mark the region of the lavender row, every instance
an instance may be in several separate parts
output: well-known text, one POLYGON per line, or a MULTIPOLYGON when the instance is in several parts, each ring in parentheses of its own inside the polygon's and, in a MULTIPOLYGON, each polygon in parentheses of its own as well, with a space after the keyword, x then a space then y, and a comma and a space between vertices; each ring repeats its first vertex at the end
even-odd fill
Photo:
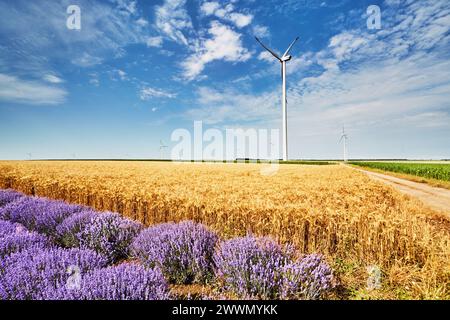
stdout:
POLYGON ((0 192, 0 219, 20 224, 29 230, 45 235, 56 244, 66 248, 72 248, 91 249, 106 256, 111 264, 129 257, 129 248, 133 240, 143 228, 141 224, 122 217, 118 214, 109 212, 100 214, 86 207, 68 204, 64 202, 35 197, 27 197, 14 191, 6 190, 0 192))
POLYGON ((308 255, 298 259, 292 246, 282 246, 269 238, 242 237, 221 242, 215 233, 204 226, 190 221, 161 224, 145 229, 138 223, 121 217, 116 213, 99 213, 87 208, 41 198, 23 196, 14 191, 0 191, 0 218, 11 222, 0 222, 1 254, 7 258, 0 266, 0 298, 7 299, 165 299, 169 297, 168 284, 211 284, 243 298, 278 299, 320 299, 334 287, 332 271, 321 255, 308 255), (77 266, 83 277, 78 280, 79 289, 67 290, 67 281, 72 280, 66 269, 73 265, 77 266), (72 250, 79 250, 75 256, 86 256, 85 261, 93 261, 91 265, 87 264, 79 266, 80 260, 70 258, 72 250), (128 263, 106 267, 129 258, 136 258, 140 264, 128 263), (24 274, 32 274, 37 269, 42 277, 27 278, 24 274), (32 283, 48 283, 53 285, 40 287, 32 283), (30 251, 38 258, 29 260, 30 251), (57 258, 67 262, 56 263, 57 258), (23 270, 14 274, 13 269, 23 270))
POLYGON ((69 249, 56 247, 46 236, 27 230, 19 224, 0 220, 0 228, 2 236, 0 240, 0 300, 18 300, 93 299, 167 299, 169 295, 168 284, 159 270, 124 263, 117 266, 108 266, 108 257, 89 249, 73 248, 69 249))
POLYGON ((239 297, 247 299, 319 299, 332 290, 334 281, 332 271, 321 255, 313 254, 297 258, 293 247, 280 245, 270 238, 266 237, 259 238, 251 236, 237 238, 226 241, 218 241, 218 237, 204 226, 190 222, 182 222, 178 224, 171 223, 158 225, 144 230, 132 244, 132 252, 144 265, 160 268, 171 283, 181 284, 213 282, 226 292, 233 293, 239 297))
POLYGON ((129 257, 129 247, 134 238, 142 229, 141 225, 130 220, 121 218, 117 213, 97 213, 86 207, 70 205, 63 202, 34 197, 28 197, 11 190, 0 190, 0 283, 0 299, 18 300, 25 299, 37 300, 44 299, 105 299, 109 300, 144 299, 169 299, 168 284, 161 271, 135 264, 123 263, 116 266, 108 266, 129 257))

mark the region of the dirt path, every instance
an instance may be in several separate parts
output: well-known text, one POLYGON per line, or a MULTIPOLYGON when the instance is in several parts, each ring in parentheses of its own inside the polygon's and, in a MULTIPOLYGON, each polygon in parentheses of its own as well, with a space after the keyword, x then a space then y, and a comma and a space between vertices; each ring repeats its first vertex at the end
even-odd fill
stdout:
POLYGON ((396 189, 405 194, 415 197, 430 207, 445 213, 450 217, 450 190, 431 186, 423 183, 419 183, 407 180, 384 174, 374 172, 352 167, 354 169, 362 172, 374 179, 395 187, 396 189))

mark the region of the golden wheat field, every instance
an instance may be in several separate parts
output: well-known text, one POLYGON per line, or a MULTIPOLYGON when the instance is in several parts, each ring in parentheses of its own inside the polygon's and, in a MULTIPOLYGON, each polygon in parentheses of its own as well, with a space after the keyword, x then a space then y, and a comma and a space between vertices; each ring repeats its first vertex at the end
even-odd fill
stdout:
POLYGON ((270 235, 282 242, 293 242, 300 252, 319 252, 325 255, 336 271, 342 287, 335 298, 450 299, 450 222, 417 201, 401 194, 392 188, 371 180, 361 173, 339 165, 321 166, 281 165, 278 172, 271 176, 261 175, 261 164, 207 164, 158 162, 54 161, 0 161, 0 188, 11 188, 27 193, 91 206, 99 210, 115 211, 148 225, 161 222, 189 219, 204 223, 225 237, 244 235, 251 232, 256 235, 270 235), (367 268, 373 265, 379 266, 383 272, 381 289, 366 291, 367 268))

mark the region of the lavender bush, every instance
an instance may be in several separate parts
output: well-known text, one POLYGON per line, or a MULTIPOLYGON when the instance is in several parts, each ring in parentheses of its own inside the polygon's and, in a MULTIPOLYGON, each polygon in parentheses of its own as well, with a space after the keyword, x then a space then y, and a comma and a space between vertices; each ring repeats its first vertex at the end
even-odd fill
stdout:
POLYGON ((291 261, 294 252, 292 248, 288 246, 281 246, 271 239, 266 237, 258 238, 247 236, 248 237, 237 238, 226 241, 221 244, 214 257, 216 268, 216 274, 219 281, 227 291, 229 290, 245 298, 279 299, 283 288, 284 281, 283 276, 283 268, 291 261))
POLYGON ((44 198, 30 197, 23 197, 16 201, 8 204, 0 209, 0 218, 20 223, 28 229, 49 235, 50 236, 54 236, 56 231, 56 226, 64 220, 68 216, 83 209, 83 207, 75 205, 70 205, 64 202, 49 200, 44 198))
POLYGON ((1 207, 7 204, 15 201, 24 196, 23 194, 13 190, 9 189, 5 190, 0 190, 0 207, 1 207))
POLYGON ((57 226, 56 231, 56 239, 57 243, 64 247, 68 248, 73 247, 80 247, 81 245, 82 234, 81 233, 86 227, 86 226, 92 222, 97 214, 95 211, 89 210, 78 212, 66 218, 62 223, 57 226))
POLYGON ((12 254, 4 259, 3 266, 0 271, 0 299, 5 300, 45 300, 58 298, 58 292, 63 289, 66 285, 69 278, 68 268, 75 266, 79 269, 82 276, 90 271, 106 266, 108 260, 100 255, 90 250, 50 248, 51 249, 31 249, 12 254))
MULTIPOLYGON (((9 234, 0 239, 0 259, 3 260, 7 256, 13 253, 18 252, 22 250, 34 248, 43 248, 50 247, 51 243, 48 238, 35 232, 23 231, 9 234)), ((2 262, 0 266, 1 267, 2 262)))
POLYGON ((217 235, 202 225, 190 221, 186 221, 177 224, 173 223, 160 224, 149 228, 143 231, 132 244, 132 251, 135 256, 139 258, 141 262, 151 267, 159 267, 167 278, 169 282, 178 284, 197 283, 204 283, 213 277, 213 259, 214 249, 218 240, 217 235))
POLYGON ((26 230, 21 224, 9 222, 9 221, 0 220, 0 238, 1 238, 8 235, 25 231, 26 230))
POLYGON ((92 249, 108 257, 110 262, 115 262, 128 257, 130 252, 130 246, 134 239, 142 229, 142 225, 131 220, 123 218, 117 213, 106 212, 97 214, 89 219, 80 215, 76 219, 63 223, 69 228, 65 230, 74 230, 73 238, 79 239, 73 243, 78 244, 82 248, 92 249), (81 231, 77 231, 79 225, 81 231), (89 220, 89 223, 84 223, 89 220))
POLYGON ((282 293, 282 299, 320 299, 323 295, 325 293, 333 289, 333 277, 332 270, 321 255, 316 254, 312 254, 306 256, 299 260, 285 266, 284 271, 284 281, 282 293))
POLYGON ((223 284, 224 288, 233 292, 245 298, 280 299, 319 299, 327 292, 333 288, 333 278, 332 271, 321 255, 315 254, 307 255, 301 259, 294 261, 295 253, 292 246, 282 246, 269 238, 256 238, 248 236, 241 238, 236 238, 222 243, 214 257, 217 268, 216 272, 219 282, 223 284))
POLYGON ((140 265, 124 263, 123 264, 93 271, 82 278, 81 284, 78 290, 71 290, 65 289, 61 299, 80 300, 162 300, 169 299, 169 287, 161 272, 157 269, 147 269, 140 265))

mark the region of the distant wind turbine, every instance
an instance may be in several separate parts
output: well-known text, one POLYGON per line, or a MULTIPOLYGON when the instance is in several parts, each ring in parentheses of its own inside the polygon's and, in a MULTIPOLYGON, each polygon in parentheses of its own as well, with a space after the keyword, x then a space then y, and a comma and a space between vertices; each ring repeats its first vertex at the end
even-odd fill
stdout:
POLYGON ((27 153, 29 161, 30 160, 32 159, 32 153, 27 153))
POLYGON ((160 140, 160 148, 159 146, 160 152, 160 158, 162 161, 163 157, 164 149, 167 148, 168 148, 168 146, 164 144, 163 140, 160 140))
POLYGON ((256 37, 255 37, 258 43, 273 56, 281 63, 282 89, 282 106, 283 128, 283 160, 286 161, 288 160, 288 143, 287 138, 288 140, 287 127, 287 104, 286 83, 286 63, 293 57, 289 53, 293 46, 299 38, 298 36, 290 45, 283 55, 280 57, 270 49, 266 46, 256 37))
POLYGON ((346 133, 345 132, 345 127, 343 127, 342 132, 342 134, 339 142, 342 142, 343 140, 343 156, 344 162, 347 162, 347 141, 348 137, 346 133))

